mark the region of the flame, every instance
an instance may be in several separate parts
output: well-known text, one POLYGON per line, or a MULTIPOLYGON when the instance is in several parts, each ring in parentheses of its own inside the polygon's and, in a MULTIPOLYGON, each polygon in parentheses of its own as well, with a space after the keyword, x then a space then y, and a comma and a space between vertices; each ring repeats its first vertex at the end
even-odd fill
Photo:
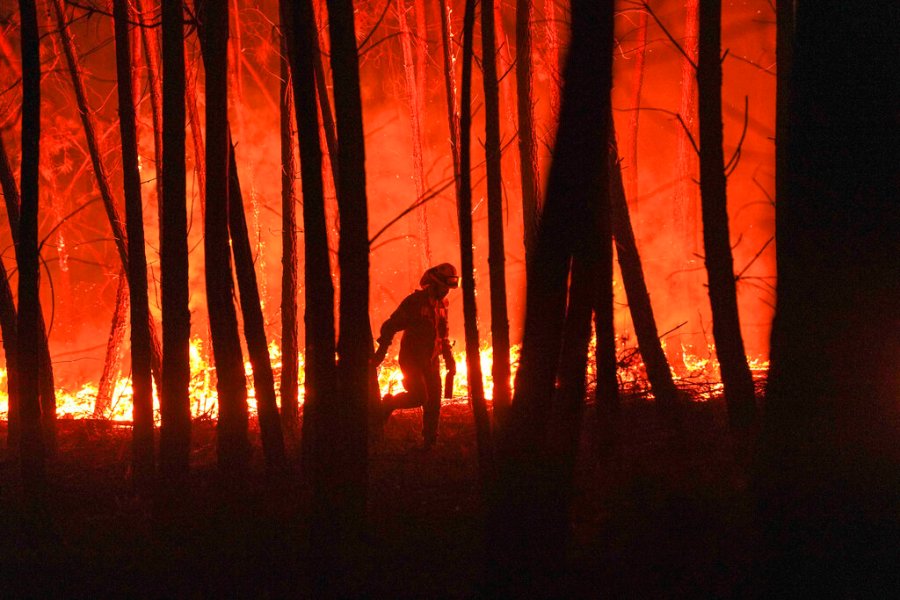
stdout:
MULTIPOLYGON (((56 393, 58 419, 100 418, 116 422, 131 423, 133 391, 130 377, 120 373, 114 384, 109 407, 98 415, 95 411, 98 388, 97 383, 88 383, 75 390, 60 387, 56 393)), ((193 338, 190 344, 190 386, 191 412, 193 417, 213 419, 217 417, 217 394, 215 386, 215 368, 210 362, 205 343, 200 338, 193 338)), ((699 356, 682 348, 682 357, 685 368, 681 373, 672 369, 673 378, 678 386, 692 390, 692 397, 699 401, 706 401, 721 396, 723 387, 714 345, 709 344, 707 357, 699 356)), ((623 392, 652 399, 645 366, 637 350, 627 345, 627 335, 617 339, 618 379, 623 392)), ((385 395, 402 389, 403 373, 394 357, 385 360, 377 373, 381 394, 385 395)), ((453 352, 458 368, 453 387, 453 398, 442 400, 446 403, 467 403, 468 389, 467 365, 464 352, 453 352)), ((480 360, 486 400, 492 400, 494 384, 491 372, 493 361, 492 348, 484 342, 480 349, 480 360)), ((0 367, 0 421, 8 417, 7 370, 0 367)), ((257 411, 256 395, 252 383, 252 365, 246 360, 244 367, 248 385, 248 403, 250 414, 255 417, 257 411)), ((283 366, 281 350, 274 341, 269 344, 269 358, 277 379, 283 366)), ((755 380, 763 378, 768 370, 769 362, 759 358, 748 358, 748 363, 755 380)), ((511 384, 515 379, 520 349, 519 344, 511 347, 511 384)), ((299 358, 299 400, 303 403, 304 358, 302 353, 299 358)), ((594 362, 590 359, 587 373, 588 389, 592 388, 597 376, 594 362)), ((159 423, 159 399, 154 385, 153 399, 155 421, 159 423)), ((592 338, 588 354, 593 357, 596 338, 592 338)), ((442 378, 447 372, 442 368, 442 378)))

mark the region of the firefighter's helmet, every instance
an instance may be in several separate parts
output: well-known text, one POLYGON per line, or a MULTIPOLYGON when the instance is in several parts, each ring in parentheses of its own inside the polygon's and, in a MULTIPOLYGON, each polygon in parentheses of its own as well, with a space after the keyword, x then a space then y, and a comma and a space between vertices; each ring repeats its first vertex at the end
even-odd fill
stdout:
POLYGON ((458 288, 459 278, 456 268, 450 263, 443 263, 427 269, 418 283, 423 289, 436 282, 444 285, 452 289, 458 288))

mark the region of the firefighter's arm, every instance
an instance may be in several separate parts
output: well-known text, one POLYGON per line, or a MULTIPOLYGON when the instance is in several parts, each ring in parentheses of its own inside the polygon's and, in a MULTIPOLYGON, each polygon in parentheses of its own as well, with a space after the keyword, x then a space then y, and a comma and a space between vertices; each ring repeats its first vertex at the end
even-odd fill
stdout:
POLYGON ((452 352, 452 348, 448 338, 443 338, 441 341, 442 346, 441 350, 446 369, 452 374, 456 374, 456 363, 452 352))
POLYGON ((380 365, 383 361, 396 333, 406 328, 409 320, 410 307, 408 297, 400 305, 382 325, 377 342, 378 346, 372 358, 372 362, 376 366, 380 365))

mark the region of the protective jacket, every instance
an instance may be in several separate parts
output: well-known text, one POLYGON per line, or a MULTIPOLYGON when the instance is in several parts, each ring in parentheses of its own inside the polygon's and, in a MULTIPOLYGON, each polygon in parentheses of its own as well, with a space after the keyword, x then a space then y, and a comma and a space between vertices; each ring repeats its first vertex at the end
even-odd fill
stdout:
POLYGON ((448 337, 447 300, 433 298, 425 289, 415 291, 405 298, 400 305, 382 326, 378 344, 388 347, 397 332, 403 331, 399 355, 400 365, 414 365, 424 370, 434 363, 437 358, 450 349, 448 337))

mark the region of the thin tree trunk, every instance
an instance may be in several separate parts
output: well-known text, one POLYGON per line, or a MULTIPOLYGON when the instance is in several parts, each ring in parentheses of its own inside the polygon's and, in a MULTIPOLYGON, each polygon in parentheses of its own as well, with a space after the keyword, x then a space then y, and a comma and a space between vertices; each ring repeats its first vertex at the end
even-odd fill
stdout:
MULTIPOLYGON (((559 370, 565 319, 569 266, 572 256, 592 258, 600 263, 610 260, 611 239, 598 239, 598 232, 608 231, 610 210, 604 173, 607 161, 612 63, 613 1, 577 0, 572 1, 572 40, 565 70, 565 84, 559 126, 542 218, 527 282, 525 330, 510 416, 498 439, 498 496, 492 509, 489 545, 494 587, 490 592, 496 596, 549 595, 556 591, 563 571, 568 529, 568 497, 560 492, 571 486, 566 453, 548 443, 555 385, 559 370)), ((598 275, 600 294, 611 294, 611 282, 598 275)))
MULTIPOLYGON (((141 482, 149 478, 154 469, 154 438, 151 339, 149 327, 150 320, 140 175, 138 164, 138 142, 134 99, 135 83, 132 77, 131 42, 128 30, 129 10, 127 0, 115 0, 113 5, 115 26, 118 93, 125 201, 126 227, 128 238, 131 242, 127 276, 131 297, 130 312, 131 334, 131 361, 133 396, 133 417, 132 462, 135 479, 141 482)), ((151 73, 151 79, 156 79, 156 70, 151 73)), ((123 292, 123 301, 129 297, 123 292)))
POLYGON ((472 214, 471 151, 471 89, 475 11, 475 0, 466 0, 464 19, 463 41, 459 152, 460 156, 460 182, 457 203, 461 257, 461 274, 469 401, 473 411, 476 430, 480 475, 483 486, 492 480, 494 465, 490 419, 485 402, 480 357, 480 343, 477 322, 477 309, 475 288, 472 214))
POLYGON ((247 389, 235 306, 233 300, 233 276, 229 245, 229 196, 232 185, 230 178, 228 107, 228 52, 229 18, 228 2, 222 2, 213 7, 209 2, 203 5, 200 35, 204 58, 206 98, 206 154, 207 176, 205 226, 204 230, 205 274, 210 330, 216 369, 218 401, 217 442, 219 467, 227 471, 241 470, 249 459, 247 389))
POLYGON ((282 426, 291 438, 295 440, 299 422, 299 367, 298 306, 297 302, 298 290, 297 240, 294 143, 292 78, 289 65, 288 24, 282 19, 281 50, 280 127, 282 242, 281 350, 282 362, 280 386, 282 426))
POLYGON ((305 301, 305 371, 302 434, 302 462, 315 486, 324 486, 328 467, 326 452, 328 441, 326 427, 328 423, 323 420, 325 413, 336 401, 334 289, 331 277, 322 170, 322 151, 316 99, 316 67, 319 50, 312 0, 302 0, 296 3, 282 0, 280 8, 287 35, 296 122, 298 127, 303 215, 305 275, 304 297, 305 301))
POLYGON ((160 394, 161 427, 160 440, 160 465, 162 474, 168 478, 176 478, 188 472, 191 423, 189 390, 190 372, 190 327, 185 158, 185 101, 183 7, 182 0, 163 0, 162 10, 163 112, 163 202, 160 245, 163 328, 163 376, 160 394))
POLYGON ((244 332, 253 373, 261 439, 266 462, 269 467, 282 467, 285 462, 284 441, 276 398, 274 375, 269 357, 264 318, 245 215, 233 143, 229 140, 229 181, 227 214, 244 325, 244 332))
POLYGON ((112 320, 103 367, 98 385, 98 389, 94 409, 94 417, 101 418, 110 407, 112 395, 121 358, 123 344, 127 326, 126 314, 129 310, 128 284, 125 272, 121 272, 119 276, 112 320))
POLYGON ((163 223, 162 204, 162 154, 163 142, 162 87, 160 76, 159 37, 157 28, 148 27, 147 18, 145 12, 144 0, 135 0, 136 4, 137 20, 140 25, 140 33, 148 70, 148 84, 153 127, 155 164, 157 191, 157 207, 159 223, 163 223))
POLYGON ((453 51, 453 37, 451 17, 452 13, 445 0, 439 0, 439 6, 441 14, 442 47, 444 66, 444 78, 448 112, 449 132, 454 179, 454 185, 457 199, 459 198, 461 173, 459 164, 460 160, 459 140, 460 136, 460 117, 457 107, 457 99, 455 79, 455 55, 453 51))
POLYGON ((541 204, 541 186, 535 133, 533 87, 533 72, 532 33, 534 9, 534 0, 517 0, 516 9, 516 56, 517 104, 520 164, 526 269, 533 250, 541 204))
POLYGON ((33 0, 18 0, 21 18, 22 96, 21 214, 17 257, 19 280, 19 308, 17 325, 18 339, 18 355, 20 374, 20 463, 22 480, 27 497, 34 502, 45 485, 45 450, 42 432, 42 407, 40 402, 39 381, 40 350, 39 319, 38 185, 39 177, 40 109, 40 85, 41 71, 36 7, 33 0))
MULTIPOLYGON (((200 200, 201 215, 205 220, 206 208, 206 166, 203 133, 194 83, 190 82, 185 86, 187 114, 193 148, 194 170, 197 181, 197 193, 200 200)), ((186 57, 185 68, 185 73, 192 73, 186 57)))
POLYGON ((506 285, 502 178, 501 167, 499 87, 497 78, 494 0, 482 0, 482 55, 483 83, 485 98, 485 146, 487 177, 488 228, 489 236, 489 263, 492 353, 493 403, 502 421, 503 415, 508 409, 511 399, 510 376, 510 348, 506 285))
POLYGON ((638 217, 639 198, 638 146, 641 100, 644 77, 649 16, 647 10, 639 10, 638 34, 635 44, 635 54, 632 81, 631 113, 629 117, 627 149, 626 159, 628 164, 627 177, 625 177, 625 195, 631 201, 635 217, 638 217))
POLYGON ((633 230, 623 184, 621 166, 617 155, 614 129, 610 138, 610 195, 613 233, 616 251, 632 319, 642 359, 644 363, 654 396, 661 406, 675 407, 678 395, 666 357, 661 345, 653 311, 633 230))
POLYGON ((721 0, 700 0, 701 30, 697 77, 700 99, 701 192, 705 259, 708 276, 710 301, 713 319, 713 334, 721 371, 730 424, 736 431, 745 431, 753 424, 756 414, 754 383, 748 366, 740 329, 728 220, 721 103, 722 73, 720 54, 721 20, 721 0))
MULTIPOLYGON (((77 50, 68 27, 61 0, 52 0, 53 7, 68 69, 71 77, 77 105, 85 135, 97 184, 106 214, 109 221, 116 246, 124 270, 128 270, 128 243, 124 228, 124 222, 121 218, 112 189, 110 178, 102 160, 102 156, 92 111, 89 106, 81 73, 79 67, 77 50)), ((159 344, 156 338, 155 324, 151 321, 152 350, 154 355, 154 363, 159 366, 153 370, 159 374, 161 363, 159 344)))

